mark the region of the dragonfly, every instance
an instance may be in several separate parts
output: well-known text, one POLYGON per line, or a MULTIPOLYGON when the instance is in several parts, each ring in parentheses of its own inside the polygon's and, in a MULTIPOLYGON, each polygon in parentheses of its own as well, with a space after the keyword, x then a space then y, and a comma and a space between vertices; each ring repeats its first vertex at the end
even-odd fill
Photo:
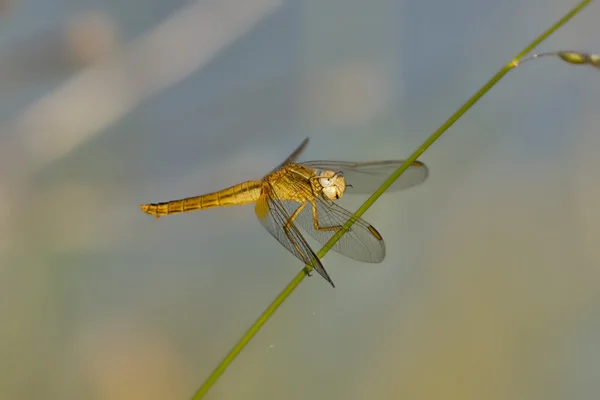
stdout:
MULTIPOLYGON (((385 243, 380 233, 369 223, 361 218, 355 219, 352 214, 336 202, 346 193, 372 194, 405 160, 392 160, 365 162, 331 161, 317 161, 295 162, 308 144, 310 138, 306 138, 287 159, 260 180, 247 181, 216 192, 182 199, 141 205, 141 211, 159 218, 163 216, 198 210, 239 205, 255 204, 255 212, 260 222, 275 239, 307 266, 314 268, 322 277, 334 287, 334 283, 314 251, 307 242, 302 232, 307 233, 324 246, 351 218, 355 222, 330 249, 345 256, 362 262, 379 263, 385 259, 385 243)), ((415 160, 387 191, 399 191, 422 183, 428 176, 428 166, 415 160)))

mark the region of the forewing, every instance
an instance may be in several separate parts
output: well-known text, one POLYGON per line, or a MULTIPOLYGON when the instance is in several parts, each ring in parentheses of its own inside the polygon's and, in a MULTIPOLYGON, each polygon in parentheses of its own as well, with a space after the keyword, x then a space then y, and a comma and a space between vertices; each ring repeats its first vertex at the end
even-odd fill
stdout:
MULTIPOLYGON (((312 203, 308 203, 296 218, 295 223, 301 227, 321 244, 325 245, 336 232, 352 217, 351 213, 334 202, 328 201, 318 196, 312 203), (319 229, 315 228, 313 208, 315 206, 319 229)), ((363 219, 358 219, 344 235, 335 243, 331 249, 350 258, 365 262, 379 263, 385 258, 385 244, 379 232, 371 225, 363 219)), ((290 207, 294 207, 292 202, 281 202, 281 205, 290 213, 294 212, 290 207)))
POLYGON ((294 162, 304 150, 308 144, 309 140, 308 136, 303 141, 294 151, 290 156, 273 170, 273 171, 279 169, 285 165, 294 162))
MULTIPOLYGON (((290 216, 287 210, 296 211, 293 209, 284 207, 280 201, 271 197, 272 191, 260 197, 255 206, 255 211, 261 224, 270 232, 273 237, 294 255, 304 263, 311 266, 334 287, 334 284, 318 258, 308 244, 296 226, 292 223, 287 231, 284 227, 290 216)), ((297 209, 302 204, 289 202, 295 204, 297 209)))
MULTIPOLYGON (((332 170, 336 172, 342 171, 346 181, 352 187, 347 187, 347 193, 366 193, 370 194, 377 190, 389 176, 403 164, 404 160, 385 160, 387 161, 364 162, 324 161, 311 161, 299 163, 310 168, 332 170)), ((426 180, 428 176, 428 169, 426 165, 418 161, 414 161, 407 169, 390 187, 387 191, 400 191, 419 184, 426 180)))

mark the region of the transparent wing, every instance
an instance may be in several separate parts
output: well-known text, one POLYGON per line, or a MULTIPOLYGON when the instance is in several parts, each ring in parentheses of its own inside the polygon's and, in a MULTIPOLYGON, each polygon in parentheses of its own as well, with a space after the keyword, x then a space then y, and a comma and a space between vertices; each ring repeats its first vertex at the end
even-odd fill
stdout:
MULTIPOLYGON (((338 171, 342 171, 347 184, 352 185, 352 187, 347 187, 347 193, 372 193, 379 188, 384 181, 397 169, 401 166, 404 160, 385 160, 387 161, 363 162, 325 161, 311 161, 299 163, 311 168, 338 171)), ((416 160, 392 185, 387 191, 396 191, 403 190, 421 183, 428 177, 428 169, 426 165, 416 160)))
MULTIPOLYGON (((256 202, 255 211, 261 224, 270 232, 273 237, 294 255, 303 262, 308 265, 312 265, 314 269, 334 287, 333 282, 320 261, 308 244, 296 226, 292 223, 286 231, 285 226, 294 211, 290 208, 286 209, 279 200, 272 198, 269 194, 265 194, 256 202), (288 210, 292 211, 291 215, 288 210)), ((290 202, 296 205, 296 210, 302 204, 290 202)))
MULTIPOLYGON (((307 203, 295 219, 294 223, 301 227, 321 244, 325 245, 336 232, 352 217, 351 213, 335 203, 316 196, 312 202, 307 203)), ((377 263, 382 261, 385 257, 385 244, 379 232, 371 225, 363 219, 358 219, 352 226, 334 245, 331 249, 350 258, 365 262, 377 263)), ((277 203, 285 209, 288 214, 292 215, 298 208, 294 202, 282 201, 277 203)))
POLYGON ((308 144, 309 140, 307 136, 303 141, 294 151, 288 158, 276 167, 273 171, 279 169, 285 165, 294 162, 304 150, 308 144))

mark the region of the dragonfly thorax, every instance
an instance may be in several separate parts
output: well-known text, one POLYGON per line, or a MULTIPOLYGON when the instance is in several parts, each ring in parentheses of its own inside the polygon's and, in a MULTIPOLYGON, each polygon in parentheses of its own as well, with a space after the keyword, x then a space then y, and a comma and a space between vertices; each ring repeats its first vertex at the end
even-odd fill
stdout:
POLYGON ((344 193, 346 188, 346 184, 345 179, 340 172, 337 173, 333 171, 329 170, 318 170, 317 173, 318 180, 322 188, 321 191, 325 199, 330 200, 336 200, 340 198, 344 193))

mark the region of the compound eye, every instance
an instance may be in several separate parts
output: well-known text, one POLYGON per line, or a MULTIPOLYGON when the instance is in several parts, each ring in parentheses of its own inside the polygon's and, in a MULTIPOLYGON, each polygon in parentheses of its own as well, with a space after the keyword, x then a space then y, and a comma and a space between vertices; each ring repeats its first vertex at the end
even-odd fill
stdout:
POLYGON ((339 199, 339 196, 337 191, 335 187, 330 186, 328 187, 324 187, 322 191, 323 194, 326 199, 331 200, 335 200, 339 199))
POLYGON ((329 178, 321 178, 320 177, 319 182, 324 188, 332 186, 333 180, 329 178))

